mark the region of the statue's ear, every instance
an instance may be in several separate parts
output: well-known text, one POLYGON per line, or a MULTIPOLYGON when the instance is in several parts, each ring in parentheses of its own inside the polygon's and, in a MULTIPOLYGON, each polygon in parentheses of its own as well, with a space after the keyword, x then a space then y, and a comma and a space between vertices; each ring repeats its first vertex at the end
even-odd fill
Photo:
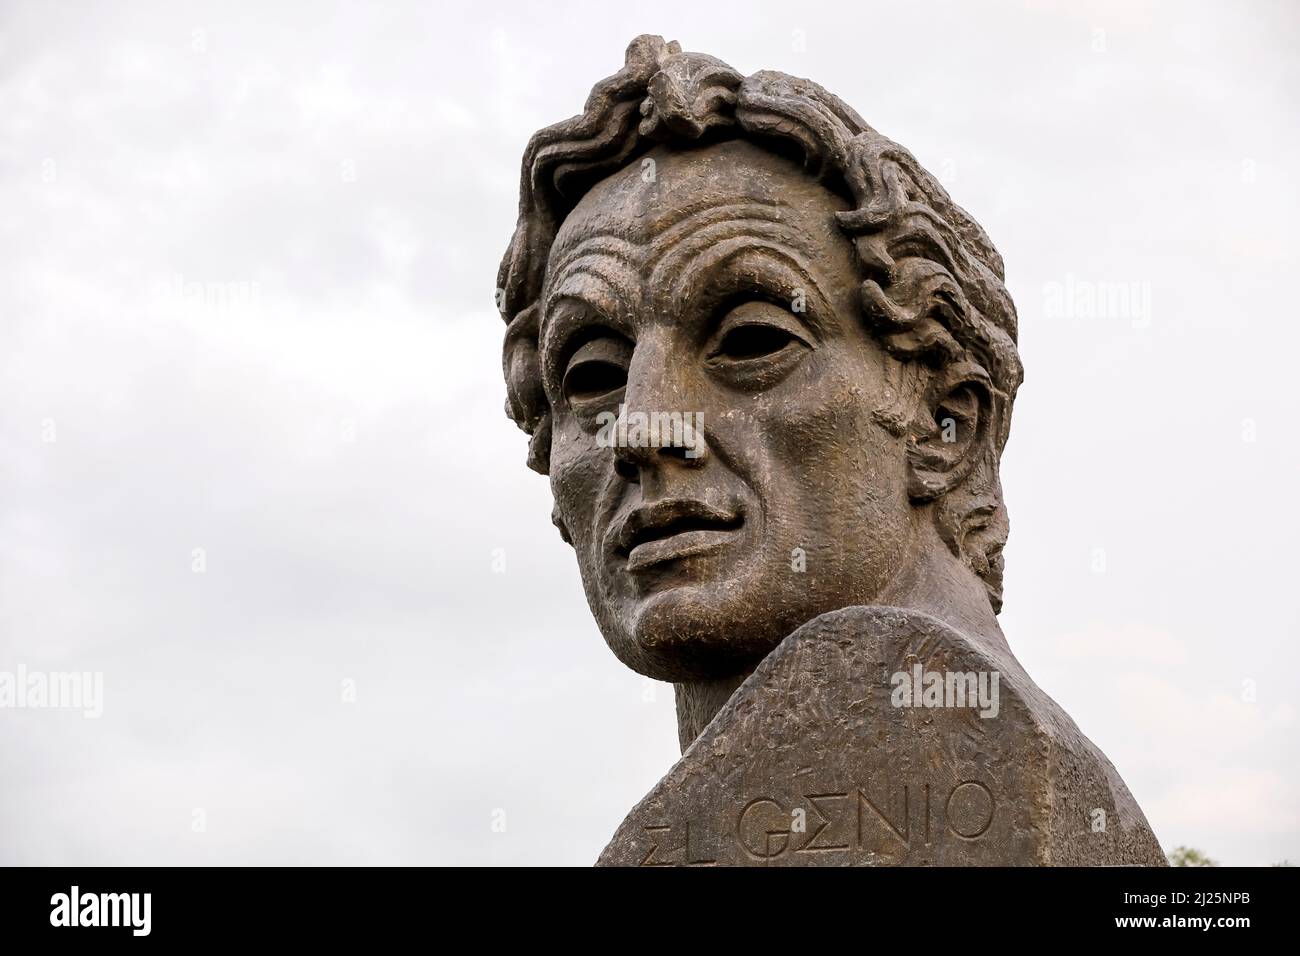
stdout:
POLYGON ((983 457, 991 437, 992 402, 990 382, 984 369, 971 363, 959 362, 947 366, 934 374, 927 389, 925 397, 911 428, 908 452, 909 494, 916 501, 932 500, 940 497, 959 485, 983 457))

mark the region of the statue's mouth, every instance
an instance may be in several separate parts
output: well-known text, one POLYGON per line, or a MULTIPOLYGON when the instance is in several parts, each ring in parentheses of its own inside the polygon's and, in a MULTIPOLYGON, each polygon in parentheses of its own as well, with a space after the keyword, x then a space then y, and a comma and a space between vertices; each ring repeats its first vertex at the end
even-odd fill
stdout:
POLYGON ((636 572, 679 559, 704 553, 724 547, 743 525, 743 515, 740 510, 726 511, 693 499, 676 499, 658 502, 635 509, 615 528, 615 554, 626 558, 628 571, 636 572))

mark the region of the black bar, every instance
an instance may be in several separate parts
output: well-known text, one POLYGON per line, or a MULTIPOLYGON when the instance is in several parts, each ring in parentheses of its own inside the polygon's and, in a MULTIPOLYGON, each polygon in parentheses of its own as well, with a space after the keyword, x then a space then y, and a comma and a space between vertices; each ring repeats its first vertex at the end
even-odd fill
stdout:
POLYGON ((292 944, 401 941, 414 932, 451 942, 464 926, 495 934, 534 926, 538 946, 557 932, 581 937, 611 917, 667 941, 682 924, 704 918, 725 938, 728 922, 750 931, 771 924, 838 926, 861 940, 905 939, 975 943, 989 932, 1050 927, 1057 942, 1100 938, 1185 941, 1196 935, 1229 945, 1256 931, 1279 933, 1294 921, 1296 882, 1294 868, 1213 868, 1151 869, 910 869, 677 871, 673 873, 570 869, 541 873, 529 869, 301 868, 12 868, 0 870, 0 922, 6 942, 52 943, 72 936, 80 944, 166 942, 229 943, 283 941, 292 944), (102 908, 107 920, 118 914, 120 926, 54 926, 51 919, 67 921, 69 906, 58 912, 60 893, 70 905, 74 885, 85 916, 101 912, 99 894, 149 894, 149 935, 134 935, 143 925, 143 895, 131 907, 118 895, 102 908), (1148 925, 1118 925, 1132 919, 1154 921, 1148 925))

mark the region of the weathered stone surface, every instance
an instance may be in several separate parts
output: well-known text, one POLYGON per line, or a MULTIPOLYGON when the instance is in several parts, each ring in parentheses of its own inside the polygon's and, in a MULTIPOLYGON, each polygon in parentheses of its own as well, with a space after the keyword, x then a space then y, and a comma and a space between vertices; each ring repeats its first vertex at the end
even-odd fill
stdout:
POLYGON ((771 71, 744 76, 724 63, 653 37, 638 37, 620 72, 596 84, 582 114, 535 133, 524 154, 518 223, 498 275, 508 415, 530 435, 528 464, 551 479, 554 524, 575 552, 589 604, 610 650, 638 673, 675 684, 682 761, 630 817, 601 860, 628 864, 704 854, 725 863, 1162 863, 1158 845, 1112 767, 1015 663, 999 625, 1008 521, 998 470, 1022 373, 1002 259, 981 227, 909 153, 816 83, 771 71), (967 708, 895 708, 879 681, 885 667, 903 668, 910 655, 942 676, 998 674, 1002 703, 996 716, 972 717, 967 708), (853 834, 834 836, 827 814, 852 808, 853 834), (801 809, 808 830, 785 827, 801 809))
POLYGON ((984 649, 932 617, 906 609, 858 607, 829 613, 799 628, 761 663, 662 781, 633 809, 599 859, 601 865, 1161 865, 1164 857, 1139 808, 1109 762, 1009 656, 984 649), (896 674, 912 674, 918 665, 927 673, 999 674, 994 708, 895 706, 896 674))

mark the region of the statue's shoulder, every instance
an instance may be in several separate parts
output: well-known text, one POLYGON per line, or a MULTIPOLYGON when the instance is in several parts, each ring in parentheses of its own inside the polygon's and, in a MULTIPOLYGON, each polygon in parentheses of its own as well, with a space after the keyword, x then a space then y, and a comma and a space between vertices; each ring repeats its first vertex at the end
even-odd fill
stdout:
POLYGON ((676 765, 630 813, 598 860, 606 865, 1124 865, 1162 865, 1165 857, 1140 810, 1112 765, 1050 698, 1037 687, 1005 648, 973 638, 924 613, 893 607, 851 607, 820 616, 789 635, 746 680, 676 765))

